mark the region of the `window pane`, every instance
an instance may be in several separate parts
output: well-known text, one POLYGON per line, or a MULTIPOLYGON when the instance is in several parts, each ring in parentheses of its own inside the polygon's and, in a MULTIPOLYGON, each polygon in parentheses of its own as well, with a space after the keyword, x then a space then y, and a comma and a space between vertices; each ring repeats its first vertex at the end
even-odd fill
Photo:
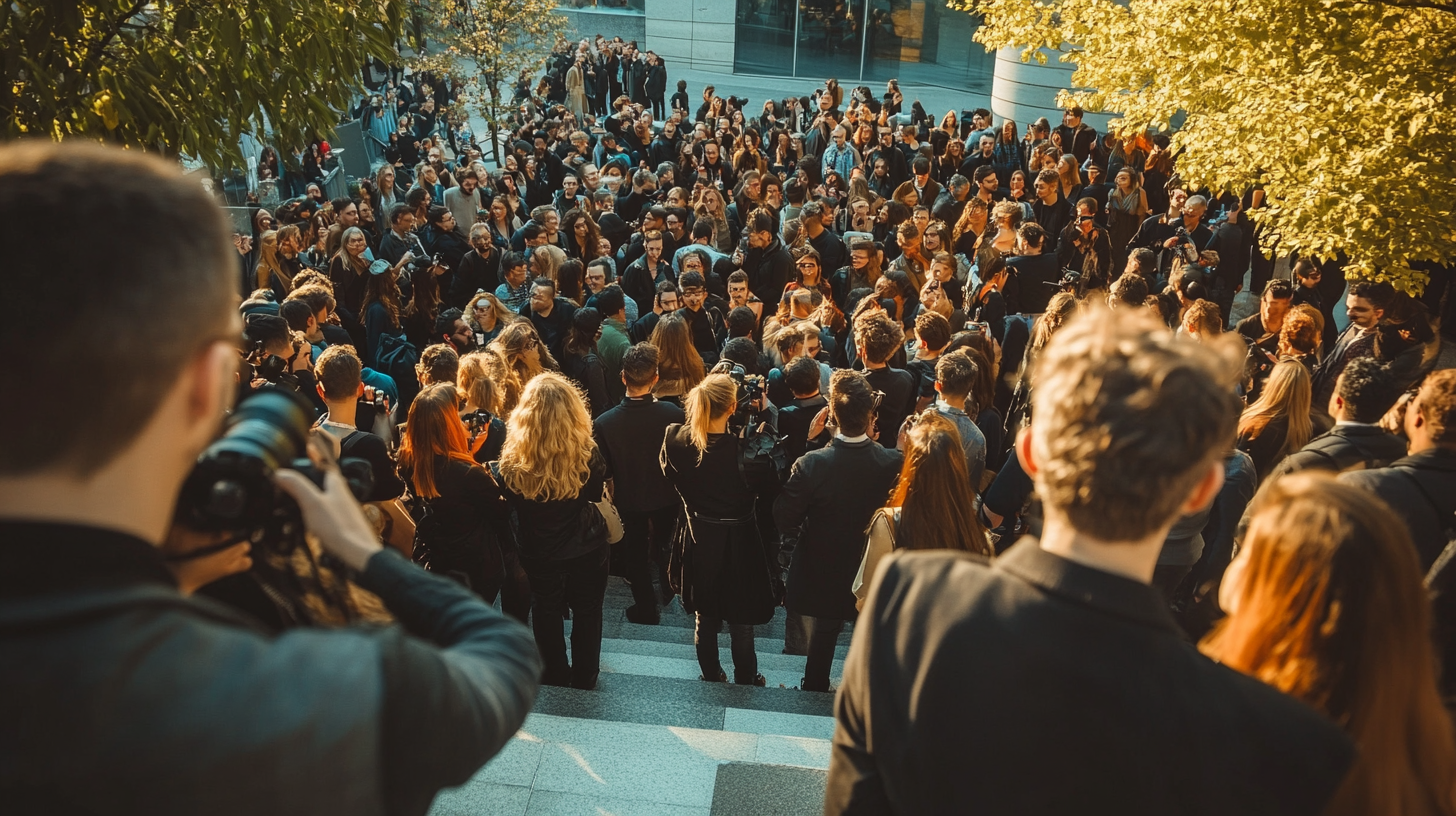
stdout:
POLYGON ((737 0, 736 35, 734 73, 787 76, 792 74, 793 56, 793 40, 795 0, 737 0))
POLYGON ((865 71, 866 80, 882 81, 897 77, 902 84, 924 84, 948 86, 989 93, 994 65, 994 55, 971 39, 979 21, 968 13, 947 6, 946 0, 870 0, 867 55, 865 71))
POLYGON ((836 78, 844 86, 858 81, 861 65, 863 0, 853 0, 849 3, 832 0, 802 0, 800 11, 799 46, 797 76, 819 79, 836 78))

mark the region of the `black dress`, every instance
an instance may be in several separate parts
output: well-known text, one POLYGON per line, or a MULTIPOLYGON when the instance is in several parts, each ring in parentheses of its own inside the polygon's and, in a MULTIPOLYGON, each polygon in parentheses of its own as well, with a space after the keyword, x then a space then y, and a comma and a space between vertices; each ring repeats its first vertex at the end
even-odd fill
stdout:
MULTIPOLYGON (((434 476, 438 496, 431 499, 416 499, 413 504, 416 526, 413 559, 429 570, 456 579, 489 602, 493 602, 505 578, 504 552, 516 547, 510 532, 506 505, 497 483, 486 468, 452 458, 436 465, 434 476)), ((400 477, 412 485, 410 469, 402 467, 400 477)))
POLYGON ((739 440, 731 434, 712 434, 701 460, 686 425, 675 424, 668 427, 659 460, 664 474, 682 499, 685 508, 674 545, 671 573, 686 609, 699 615, 741 625, 756 625, 770 622, 777 604, 771 578, 770 563, 756 523, 754 510, 758 494, 769 487, 776 478, 770 466, 761 469, 749 464, 740 472, 739 440))

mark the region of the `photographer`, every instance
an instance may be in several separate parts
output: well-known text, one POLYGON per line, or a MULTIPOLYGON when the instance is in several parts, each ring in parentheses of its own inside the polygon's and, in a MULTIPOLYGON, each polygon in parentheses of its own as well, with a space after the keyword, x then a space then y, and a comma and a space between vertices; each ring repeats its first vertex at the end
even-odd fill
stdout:
POLYGON ((310 397, 315 384, 311 368, 311 347, 302 336, 291 331, 286 320, 282 317, 255 312, 247 316, 244 332, 245 353, 243 374, 238 378, 242 395, 269 386, 282 387, 310 397))
POLYGON ((231 392, 237 361, 234 273, 224 216, 206 194, 174 166, 143 154, 77 143, 34 142, 0 148, 0 232, 14 251, 0 293, 12 313, 0 333, 6 348, 18 348, 64 310, 108 339, 61 335, 26 355, 6 355, 0 373, 9 382, 48 382, 26 400, 5 400, 0 416, 11 435, 0 452, 0 718, 8 725, 0 756, 0 797, 8 813, 286 814, 349 813, 424 814, 439 789, 464 783, 509 740, 533 704, 540 662, 528 634, 455 584, 429 575, 381 546, 337 469, 325 463, 322 490, 300 473, 281 469, 273 478, 296 501, 321 550, 353 572, 353 580, 380 598, 402 626, 338 631, 295 629, 272 637, 229 608, 181 596, 160 548, 168 539, 180 485, 214 437, 231 392), (95 226, 96 241, 68 241, 56 230, 75 219, 95 226), (57 288, 52 272, 58 264, 84 279, 57 288), (142 312, 168 314, 165 321, 137 321, 142 312), (108 179, 105 196, 91 195, 97 178, 108 179), (105 395, 106 411, 94 411, 93 395, 105 395))
POLYGON ((771 621, 777 603, 768 561, 754 513, 757 496, 775 487, 776 476, 768 461, 756 462, 745 458, 740 438, 729 431, 729 422, 739 407, 739 386, 731 375, 714 373, 702 380, 684 399, 686 422, 668 426, 660 455, 661 470, 685 504, 685 537, 678 536, 672 580, 681 593, 684 608, 695 614, 697 654, 704 682, 727 682, 719 657, 717 634, 723 622, 728 623, 736 684, 764 686, 765 678, 758 673, 753 626, 771 621))

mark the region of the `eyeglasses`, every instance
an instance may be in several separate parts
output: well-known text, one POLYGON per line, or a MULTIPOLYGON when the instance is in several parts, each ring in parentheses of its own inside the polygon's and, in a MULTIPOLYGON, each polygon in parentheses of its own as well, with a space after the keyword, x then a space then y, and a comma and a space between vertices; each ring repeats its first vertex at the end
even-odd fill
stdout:
POLYGON ((474 305, 474 311, 490 311, 490 304, 487 302, 481 302, 474 305))
POLYGON ((800 262, 796 264, 796 268, 804 269, 807 268, 818 268, 818 264, 812 261, 806 262, 800 262))

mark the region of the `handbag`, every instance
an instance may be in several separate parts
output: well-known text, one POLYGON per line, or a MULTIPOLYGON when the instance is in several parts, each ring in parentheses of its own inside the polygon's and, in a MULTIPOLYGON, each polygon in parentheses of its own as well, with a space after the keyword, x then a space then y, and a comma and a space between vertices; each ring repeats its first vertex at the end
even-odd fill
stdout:
POLYGON ((620 516, 612 501, 604 489, 601 499, 593 502, 604 523, 606 540, 608 544, 616 544, 624 538, 624 526, 620 516))

